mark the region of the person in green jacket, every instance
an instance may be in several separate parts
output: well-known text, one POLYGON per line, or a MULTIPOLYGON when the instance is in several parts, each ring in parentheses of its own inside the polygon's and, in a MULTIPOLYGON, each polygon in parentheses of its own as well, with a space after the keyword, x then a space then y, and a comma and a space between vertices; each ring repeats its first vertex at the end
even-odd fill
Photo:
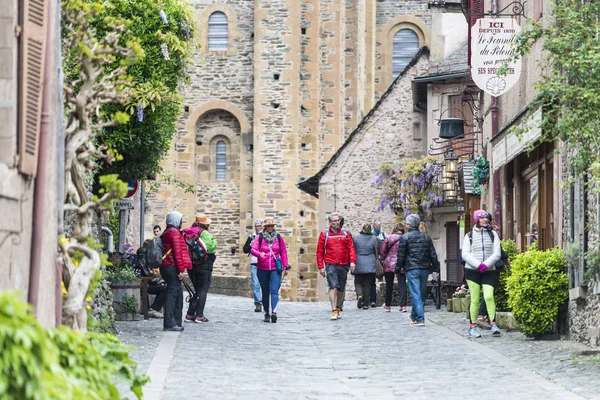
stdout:
POLYGON ((204 314, 207 297, 212 278, 213 265, 216 258, 215 254, 217 247, 217 241, 209 231, 211 220, 206 214, 197 214, 194 222, 191 227, 183 230, 184 238, 192 237, 196 235, 199 237, 201 245, 206 253, 206 258, 199 260, 192 260, 193 266, 191 273, 188 272, 192 281, 196 293, 194 298, 189 300, 189 307, 184 320, 185 322, 208 323, 209 321, 204 314))

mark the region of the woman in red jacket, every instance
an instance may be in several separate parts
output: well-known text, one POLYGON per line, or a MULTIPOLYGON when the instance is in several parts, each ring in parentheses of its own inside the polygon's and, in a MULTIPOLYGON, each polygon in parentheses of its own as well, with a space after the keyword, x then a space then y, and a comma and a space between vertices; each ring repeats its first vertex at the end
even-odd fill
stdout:
POLYGON ((288 264, 288 258, 286 246, 284 241, 280 234, 275 231, 275 225, 273 217, 264 219, 264 230, 254 239, 250 253, 257 258, 257 274, 261 287, 263 308, 265 312, 264 322, 277 323, 277 314, 278 294, 281 284, 281 278, 287 274, 288 264), (270 313, 270 304, 272 307, 272 313, 270 313))
POLYGON ((166 297, 164 305, 164 314, 163 331, 175 331, 179 332, 183 331, 182 322, 183 294, 181 283, 185 271, 192 268, 192 265, 186 243, 180 231, 182 222, 182 214, 176 211, 167 214, 166 219, 167 226, 161 237, 163 248, 163 260, 160 270, 161 275, 167 284, 166 297))

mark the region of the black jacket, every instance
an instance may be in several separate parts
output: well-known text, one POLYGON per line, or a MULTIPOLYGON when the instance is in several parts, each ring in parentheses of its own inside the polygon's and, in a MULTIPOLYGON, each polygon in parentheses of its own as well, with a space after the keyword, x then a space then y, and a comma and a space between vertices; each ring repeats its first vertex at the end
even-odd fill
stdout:
POLYGON ((403 267, 407 271, 415 269, 429 269, 433 272, 439 272, 440 266, 432 240, 427 234, 420 232, 416 227, 412 227, 409 231, 402 236, 399 243, 397 261, 395 271, 398 274, 403 267))

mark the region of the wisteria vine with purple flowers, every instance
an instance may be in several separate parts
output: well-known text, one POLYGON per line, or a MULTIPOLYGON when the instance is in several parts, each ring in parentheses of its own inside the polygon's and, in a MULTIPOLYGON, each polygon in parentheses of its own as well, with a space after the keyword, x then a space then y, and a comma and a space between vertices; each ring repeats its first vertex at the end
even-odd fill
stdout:
POLYGON ((381 164, 372 182, 372 186, 382 190, 377 202, 377 211, 382 211, 387 208, 391 209, 399 219, 403 219, 408 215, 412 213, 420 214, 425 220, 430 220, 432 216, 432 208, 442 206, 443 200, 438 182, 441 172, 441 166, 437 164, 434 157, 423 157, 423 158, 411 160, 401 164, 385 162, 381 164))

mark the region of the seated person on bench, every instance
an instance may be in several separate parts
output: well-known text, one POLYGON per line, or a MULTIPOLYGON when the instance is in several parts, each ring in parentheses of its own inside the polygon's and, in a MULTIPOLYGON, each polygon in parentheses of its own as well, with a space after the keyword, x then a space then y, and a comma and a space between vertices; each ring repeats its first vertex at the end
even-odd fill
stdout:
POLYGON ((153 278, 148 281, 148 294, 156 295, 154 300, 149 309, 148 315, 152 318, 165 318, 161 311, 166 297, 166 289, 167 289, 165 281, 160 277, 158 268, 151 269, 146 265, 145 248, 150 239, 149 239, 144 242, 144 247, 137 250, 137 261, 140 272, 143 277, 149 277, 153 278))

